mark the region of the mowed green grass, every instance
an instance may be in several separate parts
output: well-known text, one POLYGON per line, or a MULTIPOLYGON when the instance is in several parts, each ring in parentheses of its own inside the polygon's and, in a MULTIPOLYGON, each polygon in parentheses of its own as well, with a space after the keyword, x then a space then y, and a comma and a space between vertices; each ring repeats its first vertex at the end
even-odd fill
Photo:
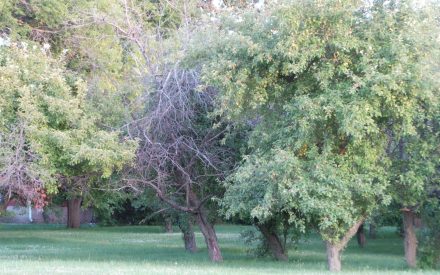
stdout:
MULTIPOLYGON (((250 228, 243 226, 222 225, 216 227, 224 258, 224 263, 210 263, 202 236, 199 232, 196 233, 199 252, 192 254, 184 252, 180 233, 163 233, 162 228, 155 226, 139 226, 82 228, 78 230, 67 230, 63 226, 45 225, 15 225, 1 224, 0 229, 0 274, 192 274, 317 274, 326 273, 325 251, 323 243, 316 234, 301 242, 297 250, 289 251, 290 260, 286 263, 276 262, 268 258, 256 258, 246 253, 247 249, 240 237, 240 232, 250 228)), ((393 228, 382 228, 376 240, 368 240, 367 246, 361 250, 353 240, 343 254, 343 272, 362 274, 390 274, 415 273, 434 274, 435 271, 406 270, 403 254, 402 241, 395 233, 393 228)))

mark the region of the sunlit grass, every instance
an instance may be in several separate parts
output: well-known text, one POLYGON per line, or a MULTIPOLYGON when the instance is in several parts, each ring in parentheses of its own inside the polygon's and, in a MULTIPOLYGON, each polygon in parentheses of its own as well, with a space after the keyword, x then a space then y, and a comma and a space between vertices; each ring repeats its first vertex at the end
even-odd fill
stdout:
MULTIPOLYGON (((256 258, 246 253, 247 249, 240 238, 240 232, 248 228, 243 226, 232 226, 228 225, 216 226, 225 261, 219 264, 209 262, 201 233, 196 233, 199 252, 190 254, 184 252, 180 233, 163 233, 161 228, 154 226, 106 227, 84 228, 77 230, 68 230, 61 226, 45 225, 10 225, 2 224, 0 228, 0 274, 192 274, 318 274, 326 272, 325 252, 323 242, 314 234, 299 245, 298 249, 289 252, 290 260, 286 263, 276 262, 268 258, 256 258)), ((365 248, 359 248, 353 240, 343 255, 343 271, 349 273, 373 274, 382 273, 390 274, 415 273, 406 269, 403 255, 402 240, 395 234, 393 229, 385 228, 380 231, 376 240, 369 240, 365 248)), ((426 274, 436 272, 423 271, 426 274)))

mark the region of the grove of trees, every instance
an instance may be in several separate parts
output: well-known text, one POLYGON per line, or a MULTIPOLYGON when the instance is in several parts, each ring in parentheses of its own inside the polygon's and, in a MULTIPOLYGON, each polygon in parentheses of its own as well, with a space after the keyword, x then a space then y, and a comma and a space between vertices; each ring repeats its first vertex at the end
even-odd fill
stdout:
POLYGON ((277 260, 288 261, 289 240, 294 242, 311 232, 317 232, 325 244, 329 271, 341 271, 341 253, 355 234, 364 246, 363 228, 368 222, 373 230, 379 216, 389 216, 395 226, 402 226, 405 258, 409 267, 423 266, 438 267, 440 260, 440 68, 440 7, 436 1, 384 0, 365 1, 357 0, 214 1, 194 0, 1 0, 0 5, 0 189, 3 210, 11 198, 32 202, 36 207, 48 207, 50 198, 67 200, 69 228, 80 227, 80 207, 92 206, 106 213, 108 219, 127 202, 152 211, 142 221, 159 217, 180 226, 187 252, 196 252, 194 225, 198 226, 204 237, 210 259, 216 263, 223 260, 215 229, 215 222, 238 222, 255 226, 266 250, 277 260), (414 225, 420 219, 424 234, 417 233, 414 225))

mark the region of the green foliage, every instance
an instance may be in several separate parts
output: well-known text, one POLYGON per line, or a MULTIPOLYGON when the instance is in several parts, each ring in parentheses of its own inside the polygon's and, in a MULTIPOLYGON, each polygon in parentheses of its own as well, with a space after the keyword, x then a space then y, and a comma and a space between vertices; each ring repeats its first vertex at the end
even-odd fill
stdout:
POLYGON ((121 142, 118 132, 99 129, 96 121, 100 118, 87 101, 86 94, 86 83, 65 70, 62 61, 52 58, 43 50, 37 46, 28 46, 24 44, 0 48, 2 59, 1 74, 3 85, 1 94, 5 98, 2 102, 6 120, 23 119, 26 124, 26 136, 32 149, 41 157, 40 161, 52 174, 68 178, 90 174, 97 174, 103 177, 109 177, 114 170, 120 170, 124 165, 132 160, 136 143, 128 140, 121 142))
POLYGON ((63 25, 67 23, 71 13, 76 6, 81 6, 83 1, 74 1, 68 0, 64 1, 52 0, 38 0, 34 1, 26 0, 3 0, 0 4, 0 33, 7 33, 13 40, 32 40, 40 42, 49 43, 56 48, 60 50, 64 38, 61 29, 63 25))
POLYGON ((377 228, 384 226, 396 226, 398 235, 399 234, 400 236, 403 232, 403 222, 402 218, 401 207, 393 200, 389 205, 383 206, 378 209, 371 214, 368 218, 367 223, 371 224, 377 228))
POLYGON ((439 155, 440 104, 439 99, 438 65, 431 61, 438 59, 440 53, 437 38, 440 31, 437 19, 438 7, 434 6, 415 14, 404 2, 394 17, 384 12, 380 14, 391 30, 401 30, 392 35, 381 34, 381 39, 386 38, 385 42, 390 48, 392 58, 388 66, 395 68, 392 75, 397 81, 391 88, 400 90, 398 99, 402 106, 394 108, 402 114, 400 120, 389 121, 390 126, 388 128, 389 141, 387 149, 392 165, 389 172, 395 201, 403 207, 408 207, 416 211, 419 204, 425 198, 434 178, 438 177, 439 155))
POLYGON ((271 254, 265 239, 260 232, 254 228, 249 230, 241 232, 240 236, 243 240, 245 245, 249 247, 247 251, 247 253, 253 256, 259 257, 263 257, 271 254))
MULTIPOLYGON (((270 223, 265 223, 266 226, 269 226, 270 230, 274 233, 279 237, 282 248, 286 251, 292 250, 296 250, 298 246, 301 241, 305 240, 304 235, 302 231, 296 228, 292 228, 287 222, 282 220, 282 216, 279 220, 271 220, 270 223)), ((240 236, 246 246, 248 247, 247 252, 250 256, 251 255, 258 257, 262 257, 273 256, 272 252, 269 245, 267 238, 265 238, 261 232, 255 228, 254 228, 240 232, 240 236)))
POLYGON ((0 80, 3 84, 0 88, 0 152, 1 160, 0 167, 2 174, 8 177, 6 184, 7 186, 2 186, 2 192, 8 192, 10 197, 10 191, 15 195, 29 199, 35 195, 34 188, 41 188, 41 182, 43 182, 48 192, 52 193, 56 191, 56 186, 51 172, 40 162, 41 158, 34 151, 30 146, 27 136, 29 132, 30 127, 22 115, 22 105, 24 98, 24 94, 30 91, 34 87, 32 81, 29 82, 29 75, 45 73, 43 68, 38 66, 31 61, 33 51, 41 53, 41 49, 36 47, 28 47, 27 43, 24 42, 19 45, 12 43, 0 46, 0 80), (15 59, 15 53, 22 57, 22 60, 15 59), (29 62, 23 62, 27 57, 29 62))
POLYGON ((432 195, 423 205, 421 210, 422 214, 422 219, 424 224, 424 228, 421 233, 421 244, 419 250, 420 257, 420 261, 419 265, 423 268, 440 268, 440 193, 438 190, 433 197, 432 195))
POLYGON ((94 214, 96 218, 100 225, 113 225, 118 224, 114 217, 117 212, 121 210, 124 201, 129 197, 127 193, 110 190, 105 190, 102 185, 100 189, 93 189, 88 192, 84 199, 84 204, 93 207, 94 214))
POLYGON ((50 205, 45 207, 44 206, 43 215, 42 213, 45 223, 49 223, 54 222, 50 219, 54 218, 61 221, 64 214, 63 208, 61 208, 57 205, 50 205))
MULTIPOLYGON (((390 143, 390 131, 396 136, 416 137, 418 124, 438 110, 438 90, 431 73, 426 74, 426 58, 435 59, 437 48, 433 43, 438 32, 430 17, 422 18, 425 14, 405 1, 389 3, 378 1, 372 6, 363 6, 361 1, 298 1, 265 14, 248 14, 240 20, 233 16, 222 21, 220 27, 203 34, 203 41, 212 44, 210 48, 202 47, 196 39, 192 56, 204 62, 204 80, 220 89, 218 112, 232 119, 245 122, 251 119, 258 121, 248 144, 252 152, 226 184, 227 189, 223 203, 227 215, 247 215, 263 220, 284 211, 288 213, 293 224, 305 224, 303 217, 314 222, 325 239, 336 243, 357 220, 364 218, 379 206, 389 204, 391 197, 389 189, 392 162, 386 149, 390 143), (433 34, 420 39, 418 31, 429 27, 433 34)), ((423 182, 427 170, 433 171, 429 164, 422 170, 402 174, 407 183, 423 182)), ((434 136, 423 143, 408 149, 418 155, 432 152, 432 141, 439 136, 434 136)))

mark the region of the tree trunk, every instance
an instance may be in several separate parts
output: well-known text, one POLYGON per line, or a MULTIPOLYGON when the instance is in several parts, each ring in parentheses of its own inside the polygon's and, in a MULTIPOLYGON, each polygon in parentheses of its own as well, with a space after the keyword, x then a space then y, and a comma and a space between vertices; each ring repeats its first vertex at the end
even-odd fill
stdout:
POLYGON ((167 233, 173 233, 173 227, 172 218, 169 217, 165 217, 164 222, 165 222, 164 226, 166 234, 167 233))
POLYGON ((186 220, 188 221, 179 221, 179 227, 183 233, 183 237, 185 249, 187 252, 194 253, 197 251, 197 247, 196 243, 195 236, 193 229, 192 221, 186 220))
POLYGON ((189 188, 187 192, 187 199, 189 204, 194 207, 198 207, 198 212, 193 212, 193 216, 195 219, 204 237, 210 259, 214 262, 222 262, 223 259, 218 242, 215 230, 213 226, 209 221, 207 215, 196 194, 189 188))
POLYGON ((201 210, 196 214, 196 220, 204 237, 207 246, 210 259, 214 262, 222 262, 223 260, 222 256, 215 231, 213 225, 209 222, 205 213, 201 210))
POLYGON ((287 261, 288 257, 287 252, 283 246, 278 236, 269 226, 262 224, 256 224, 257 227, 264 237, 267 242, 269 250, 270 250, 274 258, 279 261, 287 261))
POLYGON ((8 194, 2 195, 2 199, 3 201, 1 205, 0 203, 0 210, 2 213, 6 213, 8 205, 11 199, 11 195, 9 192, 8 194))
POLYGON ((81 204, 82 198, 74 198, 67 201, 68 214, 67 219, 67 227, 70 228, 79 228, 80 226, 81 208, 81 204))
POLYGON ((330 271, 335 272, 341 271, 341 260, 340 256, 341 248, 337 245, 335 245, 329 242, 326 242, 326 247, 327 259, 328 267, 330 271))
POLYGON ((0 215, 6 213, 7 208, 9 201, 10 200, 5 198, 2 204, 0 204, 0 215))
POLYGON ((333 272, 337 272, 341 270, 341 253, 342 251, 348 243, 351 238, 356 234, 359 228, 363 223, 365 219, 361 219, 352 226, 338 243, 332 243, 328 241, 327 240, 326 245, 327 261, 329 270, 333 272))
POLYGON ((364 224, 362 224, 358 229, 356 234, 357 238, 358 245, 362 248, 365 246, 366 240, 364 229, 364 224))
POLYGON ((414 226, 415 214, 410 210, 404 210, 403 213, 404 236, 404 240, 405 258, 407 263, 409 267, 414 268, 416 267, 417 261, 416 257, 417 245, 418 243, 416 235, 414 226))
POLYGON ((371 239, 375 239, 376 237, 377 232, 376 225, 372 223, 370 223, 369 226, 369 236, 371 239))

